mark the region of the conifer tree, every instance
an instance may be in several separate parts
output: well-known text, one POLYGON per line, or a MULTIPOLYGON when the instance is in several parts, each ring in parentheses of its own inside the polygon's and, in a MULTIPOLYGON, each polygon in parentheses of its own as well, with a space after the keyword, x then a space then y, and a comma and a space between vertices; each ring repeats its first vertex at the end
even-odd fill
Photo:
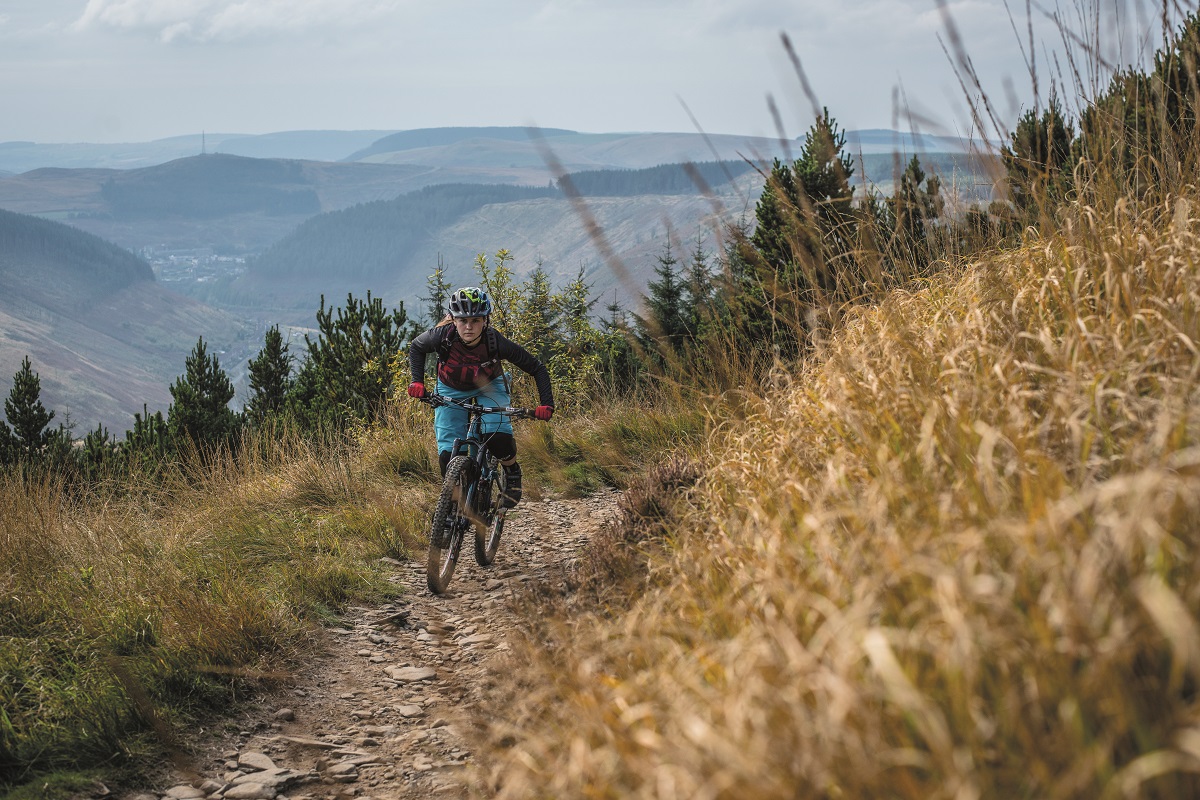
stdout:
POLYGON ((707 327, 716 316, 714 304, 716 298, 712 272, 709 263, 709 254, 704 248, 703 236, 698 234, 695 247, 691 254, 684 280, 686 318, 685 323, 689 340, 693 343, 703 337, 707 327))
POLYGON ((539 260, 534 269, 523 282, 513 318, 509 320, 504 334, 522 342, 540 360, 547 364, 562 348, 556 330, 558 326, 561 312, 552 291, 549 274, 539 260))
POLYGON ((784 353, 794 353, 798 345, 797 337, 807 326, 811 309, 835 305, 861 297, 865 278, 857 272, 853 255, 857 242, 857 219, 852 208, 853 192, 849 182, 854 172, 853 160, 845 151, 845 135, 825 108, 807 132, 799 157, 789 166, 776 160, 755 209, 757 224, 748 241, 752 248, 747 250, 735 239, 744 272, 730 284, 729 306, 741 316, 739 324, 754 342, 770 345, 784 353))
POLYGON ((56 412, 44 408, 40 397, 40 376, 32 371, 30 359, 26 356, 13 379, 13 385, 4 405, 6 417, 12 433, 7 434, 9 455, 10 462, 21 461, 32 463, 38 460, 51 441, 53 432, 47 429, 56 412))
POLYGON ((280 414, 284 409, 287 396, 293 382, 292 375, 293 357, 288 353, 289 346, 283 339, 278 325, 273 325, 265 334, 264 348, 249 363, 250 384, 252 395, 246 409, 247 418, 254 425, 261 425, 267 417, 280 414))
POLYGON ((940 179, 934 175, 927 176, 920 164, 919 158, 914 155, 901 175, 892 197, 886 199, 887 219, 894 233, 893 250, 897 259, 919 267, 930 258, 932 253, 930 237, 944 209, 944 201, 940 193, 940 179))
POLYGON ((681 353, 688 333, 688 315, 684 308, 686 301, 685 286, 677 269, 678 259, 673 255, 671 239, 668 234, 663 252, 656 256, 655 279, 648 282, 648 294, 643 296, 648 313, 647 317, 636 316, 639 339, 649 349, 657 348, 660 352, 681 353))
POLYGON ((558 386, 562 387, 563 402, 571 403, 578 409, 595 388, 595 379, 601 363, 601 333, 591 322, 591 310, 598 300, 591 298, 591 287, 585 279, 584 269, 581 265, 576 277, 550 299, 556 329, 546 333, 555 342, 548 366, 558 386))
POLYGON ((238 417, 228 405, 235 393, 232 382, 220 366, 218 358, 208 353, 204 340, 201 336, 197 344, 185 361, 185 373, 176 379, 170 390, 174 401, 168 410, 167 423, 172 438, 176 441, 191 440, 203 451, 230 443, 237 429, 238 417))
POLYGON ((1001 155, 1006 171, 1006 184, 1009 196, 1023 222, 1028 223, 1036 222, 1040 210, 1054 208, 1065 198, 1071 183, 1071 165, 1074 130, 1066 118, 1056 95, 1052 94, 1045 110, 1039 115, 1031 108, 1022 115, 1010 137, 1010 142, 1002 148, 1001 155))
POLYGON ((368 422, 374 421, 383 410, 393 379, 392 369, 398 354, 416 332, 402 303, 393 311, 386 310, 382 301, 368 292, 365 301, 348 294, 345 308, 326 307, 324 295, 317 315, 318 337, 314 339, 306 335, 307 354, 288 398, 288 408, 304 427, 311 429, 328 424, 341 425, 352 418, 368 422))
POLYGON ((103 425, 98 423, 96 428, 85 435, 79 452, 78 461, 81 472, 88 480, 95 481, 109 470, 116 461, 118 450, 118 445, 103 425))
POLYGON ((445 279, 444 265, 442 257, 439 252, 437 266, 434 272, 427 278, 427 294, 421 298, 426 304, 425 320, 431 328, 436 325, 446 316, 448 297, 453 288, 445 279))
POLYGON ((625 393, 636 388, 643 367, 643 363, 634 348, 635 335, 630 326, 626 313, 615 299, 604 307, 609 316, 601 321, 600 335, 601 339, 601 357, 597 366, 598 376, 613 394, 625 393))
POLYGON ((15 442, 13 435, 6 422, 0 418, 0 467, 7 467, 15 461, 15 442))

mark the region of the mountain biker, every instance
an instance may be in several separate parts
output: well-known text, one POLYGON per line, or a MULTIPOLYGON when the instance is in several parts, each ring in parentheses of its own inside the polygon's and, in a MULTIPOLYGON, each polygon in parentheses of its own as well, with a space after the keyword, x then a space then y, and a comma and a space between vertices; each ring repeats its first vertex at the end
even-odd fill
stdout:
MULTIPOLYGON (((535 410, 536 419, 549 421, 555 411, 550 376, 544 364, 524 348, 508 339, 489 325, 492 302, 485 290, 477 287, 463 287, 452 293, 447 304, 447 315, 438 325, 414 338, 410 344, 409 355, 412 381, 407 394, 414 398, 426 397, 424 382, 426 355, 437 352, 437 393, 457 399, 483 398, 489 406, 507 407, 511 401, 507 375, 501 365, 506 360, 535 378, 540 403, 535 410)), ((486 413, 481 420, 486 448, 503 464, 505 479, 504 506, 510 508, 520 501, 522 477, 512 427, 507 416, 486 413)), ((456 406, 444 405, 435 408, 435 424, 441 473, 445 475, 454 441, 465 436, 468 423, 467 411, 456 406)))

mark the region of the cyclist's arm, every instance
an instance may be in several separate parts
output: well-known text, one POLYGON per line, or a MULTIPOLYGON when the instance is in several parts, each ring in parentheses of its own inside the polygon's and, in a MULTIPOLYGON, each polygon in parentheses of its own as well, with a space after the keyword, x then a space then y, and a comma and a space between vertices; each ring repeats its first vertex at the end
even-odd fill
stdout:
POLYGON ((415 337, 411 342, 409 348, 409 357, 412 382, 424 382, 425 376, 426 357, 428 353, 435 351, 439 337, 439 332, 435 327, 415 337))
POLYGON ((497 356, 533 376, 536 384, 541 405, 554 406, 553 394, 550 377, 547 369, 543 363, 524 348, 501 335, 497 335, 497 356))

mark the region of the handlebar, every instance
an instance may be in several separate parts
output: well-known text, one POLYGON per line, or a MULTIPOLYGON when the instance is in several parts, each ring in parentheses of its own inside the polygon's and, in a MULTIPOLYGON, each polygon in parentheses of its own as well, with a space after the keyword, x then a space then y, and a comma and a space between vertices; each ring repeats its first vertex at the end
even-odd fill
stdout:
POLYGON ((470 402, 437 394, 428 394, 423 397, 417 398, 419 401, 436 408, 445 405, 453 405, 463 408, 470 413, 483 414, 495 413, 508 415, 518 419, 535 419, 535 411, 531 408, 507 407, 493 407, 483 406, 470 402))

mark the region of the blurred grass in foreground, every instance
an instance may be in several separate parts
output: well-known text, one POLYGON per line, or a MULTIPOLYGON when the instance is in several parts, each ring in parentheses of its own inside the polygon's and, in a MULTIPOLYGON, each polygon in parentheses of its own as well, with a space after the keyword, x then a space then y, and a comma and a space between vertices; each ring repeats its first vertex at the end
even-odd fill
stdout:
POLYGON ((855 309, 834 336, 792 373, 780 373, 757 400, 731 402, 744 416, 711 436, 698 486, 678 483, 660 491, 675 516, 668 547, 649 562, 653 582, 625 584, 641 594, 614 601, 611 588, 595 612, 535 620, 534 636, 515 656, 532 667, 492 711, 490 785, 502 797, 1182 797, 1200 794, 1200 622, 1200 421, 1196 417, 1200 363, 1200 247, 1197 196, 1192 192, 1139 211, 1120 201, 1106 214, 1085 206, 1063 215, 1060 231, 940 274, 909 291, 893 292, 879 307, 855 309))

